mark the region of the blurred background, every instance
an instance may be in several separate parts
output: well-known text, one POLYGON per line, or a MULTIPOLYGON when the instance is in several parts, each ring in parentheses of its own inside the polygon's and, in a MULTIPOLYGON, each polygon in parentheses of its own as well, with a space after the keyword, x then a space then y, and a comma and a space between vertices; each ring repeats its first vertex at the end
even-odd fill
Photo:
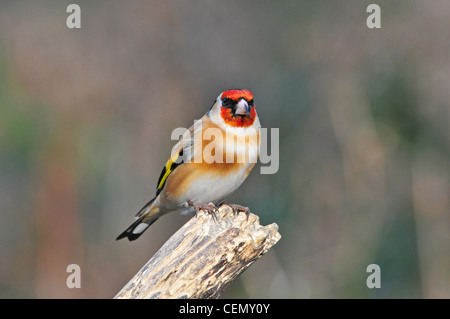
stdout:
POLYGON ((222 295, 228 298, 450 298, 450 40, 450 2, 446 0, 422 0, 376 1, 381 7, 381 29, 368 29, 366 7, 374 1, 205 1, 122 1, 0 0, 0 298, 112 298, 177 229, 187 221, 189 216, 165 215, 136 242, 113 240, 132 222, 134 214, 154 195, 157 180, 174 142, 169 139, 173 128, 190 126, 207 111, 218 94, 225 89, 238 87, 252 89, 262 126, 280 128, 280 169, 275 175, 260 175, 260 163, 229 201, 245 205, 260 216, 261 224, 278 223, 282 237, 278 244, 240 276, 222 295), (81 6, 81 30, 66 28, 66 8, 71 2, 81 6), (366 284, 368 264, 378 264, 381 269, 381 289, 368 289, 366 284), (67 289, 67 265, 78 264, 81 268, 81 289, 67 289))

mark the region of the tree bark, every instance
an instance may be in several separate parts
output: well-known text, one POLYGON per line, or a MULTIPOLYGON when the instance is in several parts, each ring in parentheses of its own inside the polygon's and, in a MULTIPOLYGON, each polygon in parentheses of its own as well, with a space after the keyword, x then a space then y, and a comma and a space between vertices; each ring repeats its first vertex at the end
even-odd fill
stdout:
POLYGON ((254 262, 268 251, 281 237, 278 231, 278 226, 274 223, 265 227, 259 224, 259 217, 251 213, 247 216, 243 211, 236 214, 227 204, 220 206, 217 220, 209 213, 201 211, 174 234, 126 285, 122 289, 114 298, 119 299, 150 299, 183 298, 195 299, 200 298, 219 298, 226 287, 254 262))

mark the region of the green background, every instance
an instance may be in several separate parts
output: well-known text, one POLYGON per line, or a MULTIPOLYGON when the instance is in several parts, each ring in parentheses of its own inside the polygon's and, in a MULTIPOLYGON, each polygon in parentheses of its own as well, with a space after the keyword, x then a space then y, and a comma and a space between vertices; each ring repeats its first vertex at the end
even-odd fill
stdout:
POLYGON ((280 129, 280 169, 275 175, 260 175, 260 163, 229 201, 251 207, 263 224, 278 223, 282 237, 278 244, 247 270, 223 294, 228 298, 450 298, 450 128, 450 1, 377 1, 381 8, 381 29, 368 29, 366 25, 368 1, 105 1, 75 1, 81 8, 81 30, 66 28, 66 8, 72 1, 0 1, 0 298, 111 298, 189 217, 175 214, 164 216, 136 242, 113 240, 131 222, 136 211, 154 195, 157 179, 172 147, 171 129, 190 126, 208 110, 216 96, 225 89, 239 87, 252 90, 263 127, 280 129), (67 289, 67 266, 74 263, 81 266, 82 289, 67 289), (381 269, 381 289, 367 289, 367 265, 378 264, 381 269))

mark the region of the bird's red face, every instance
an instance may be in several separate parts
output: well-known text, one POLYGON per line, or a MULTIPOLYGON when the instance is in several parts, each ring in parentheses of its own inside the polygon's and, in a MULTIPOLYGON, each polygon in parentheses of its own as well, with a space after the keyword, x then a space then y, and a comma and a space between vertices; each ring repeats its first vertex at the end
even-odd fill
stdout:
POLYGON ((225 123, 231 126, 236 127, 247 127, 252 126, 254 122, 256 117, 256 113, 253 98, 253 94, 249 90, 239 89, 234 89, 232 90, 228 90, 223 92, 221 98, 221 108, 220 112, 221 116, 225 123))

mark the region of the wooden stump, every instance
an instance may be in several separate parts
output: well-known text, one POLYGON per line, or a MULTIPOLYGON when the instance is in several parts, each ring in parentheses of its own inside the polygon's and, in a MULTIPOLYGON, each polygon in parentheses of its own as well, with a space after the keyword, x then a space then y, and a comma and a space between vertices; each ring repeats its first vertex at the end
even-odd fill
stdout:
POLYGON ((214 219, 208 212, 201 211, 176 232, 142 268, 122 289, 114 298, 118 299, 127 298, 146 299, 173 298, 218 298, 226 287, 254 262, 269 250, 281 237, 278 231, 278 226, 274 223, 265 227, 259 224, 259 217, 253 214, 247 215, 242 212, 235 214, 229 206, 222 204, 217 215, 218 220, 214 219))

